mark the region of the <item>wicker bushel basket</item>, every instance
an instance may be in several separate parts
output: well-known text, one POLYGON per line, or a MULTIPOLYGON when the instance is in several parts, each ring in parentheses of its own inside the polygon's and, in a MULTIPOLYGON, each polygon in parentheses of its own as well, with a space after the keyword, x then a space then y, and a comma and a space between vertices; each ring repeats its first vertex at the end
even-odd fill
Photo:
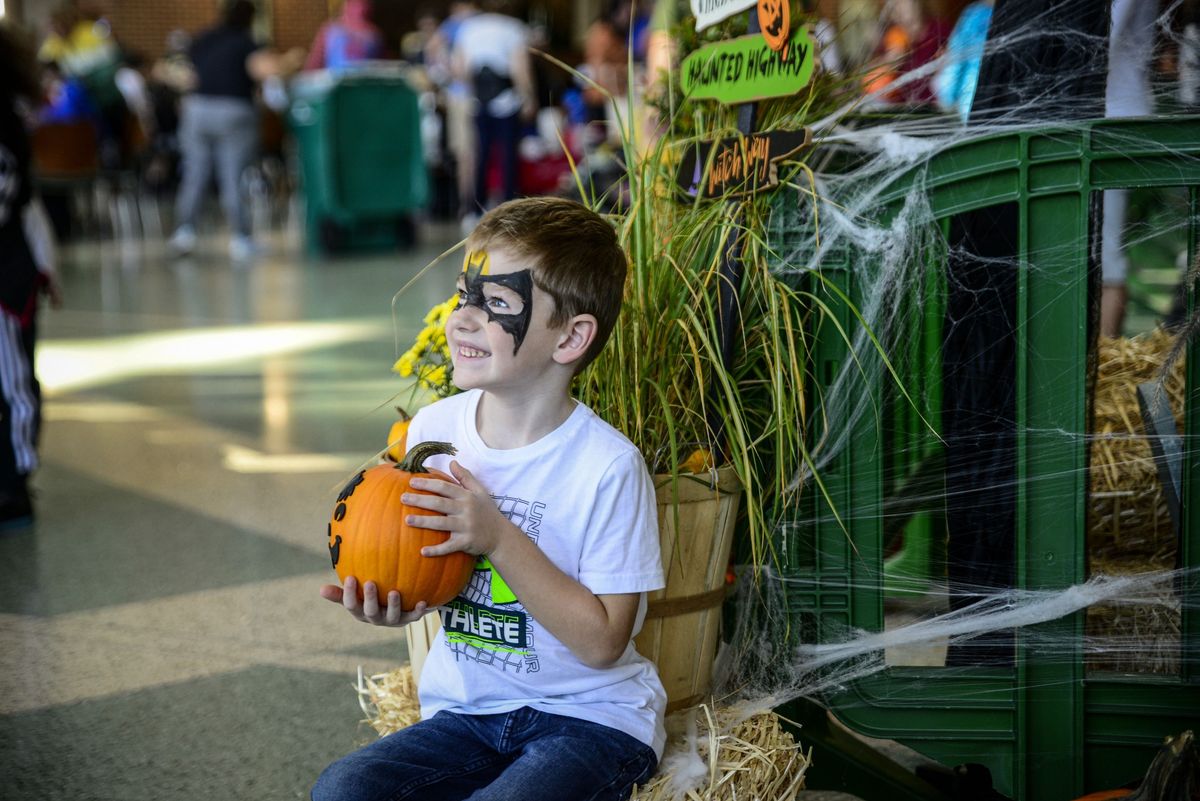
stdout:
MULTIPOLYGON (((713 472, 712 476, 655 476, 662 559, 667 579, 666 589, 650 594, 645 622, 635 641, 638 651, 656 664, 668 696, 668 713, 704 701, 710 689, 713 663, 718 643, 722 603, 726 595, 725 577, 732 547, 733 530, 742 488, 733 469, 727 466, 713 472)), ((438 615, 431 614, 405 629, 410 662, 414 677, 418 677, 440 624, 438 615)))
POLYGON ((406 640, 414 685, 418 682, 425 660, 428 655, 434 639, 440 628, 440 615, 435 612, 426 615, 418 621, 405 627, 406 640))
POLYGON ((635 641, 638 651, 656 664, 668 698, 668 713, 706 701, 711 688, 712 670, 719 639, 722 606, 727 591, 726 578, 742 487, 732 467, 726 466, 705 475, 655 475, 662 559, 666 580, 666 589, 650 594, 645 622, 635 641))

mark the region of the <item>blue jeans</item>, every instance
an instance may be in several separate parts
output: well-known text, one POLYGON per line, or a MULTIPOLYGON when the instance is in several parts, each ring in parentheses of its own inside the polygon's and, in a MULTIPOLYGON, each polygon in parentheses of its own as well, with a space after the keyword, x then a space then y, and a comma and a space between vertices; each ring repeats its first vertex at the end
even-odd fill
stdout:
POLYGON ((625 801, 635 784, 644 785, 654 774, 658 762, 653 749, 621 731, 583 720, 545 713, 526 707, 502 715, 463 715, 445 712, 385 737, 330 765, 317 780, 311 795, 313 801, 399 801, 406 799, 493 801, 625 801))

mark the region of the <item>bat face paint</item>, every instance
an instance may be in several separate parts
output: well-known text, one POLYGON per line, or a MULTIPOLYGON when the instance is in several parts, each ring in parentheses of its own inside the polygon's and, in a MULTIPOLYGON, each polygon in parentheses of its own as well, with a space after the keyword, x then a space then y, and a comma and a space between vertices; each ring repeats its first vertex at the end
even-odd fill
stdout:
POLYGON ((486 251, 475 251, 468 254, 464 262, 464 269, 459 280, 459 299, 456 310, 468 305, 479 308, 487 315, 488 321, 496 323, 514 339, 514 356, 518 351, 528 331, 531 318, 533 281, 531 271, 527 269, 493 276, 488 275, 488 256, 486 251))

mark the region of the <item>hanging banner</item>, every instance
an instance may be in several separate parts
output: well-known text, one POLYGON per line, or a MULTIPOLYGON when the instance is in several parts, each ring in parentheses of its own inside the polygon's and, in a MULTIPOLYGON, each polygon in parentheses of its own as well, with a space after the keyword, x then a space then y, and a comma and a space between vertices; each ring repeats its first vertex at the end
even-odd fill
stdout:
POLYGON ((761 35, 754 34, 704 46, 685 57, 681 66, 681 80, 683 92, 692 99, 713 99, 728 105, 794 94, 810 82, 814 67, 814 50, 810 29, 801 25, 791 33, 785 53, 774 52, 761 35))
POLYGON ((776 131, 739 136, 721 140, 715 143, 705 142, 688 149, 681 162, 675 178, 680 188, 687 196, 711 199, 752 193, 760 189, 775 186, 778 182, 778 162, 793 157, 811 145, 811 133, 808 128, 794 131, 776 131), (708 175, 703 174, 707 165, 708 175))
POLYGON ((756 5, 757 0, 690 0, 691 9, 696 19, 695 31, 699 31, 738 13, 750 9, 756 5))

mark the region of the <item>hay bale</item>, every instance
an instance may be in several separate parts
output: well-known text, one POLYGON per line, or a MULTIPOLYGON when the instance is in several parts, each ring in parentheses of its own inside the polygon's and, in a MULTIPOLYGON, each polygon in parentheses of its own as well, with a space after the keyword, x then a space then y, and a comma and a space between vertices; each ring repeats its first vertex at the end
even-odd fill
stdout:
MULTIPOLYGON (((1174 553, 1175 533, 1141 417, 1136 394, 1138 384, 1158 379, 1174 341, 1171 334, 1158 330, 1131 338, 1100 338, 1098 349, 1098 371, 1093 393, 1093 413, 1090 452, 1090 493, 1088 515, 1089 551, 1094 558, 1138 554, 1153 558, 1167 552, 1174 553)), ((1184 359, 1177 360, 1166 376, 1164 386, 1181 431, 1186 383, 1184 359)))
MULTIPOLYGON (((1092 437, 1090 447, 1090 490, 1088 514, 1088 554, 1090 575, 1124 576, 1174 568, 1177 538, 1142 421, 1136 393, 1138 384, 1161 379, 1181 432, 1186 388, 1185 359, 1177 359, 1164 376, 1163 366, 1175 342, 1172 335, 1161 329, 1131 338, 1101 338, 1098 347, 1098 372, 1093 394, 1092 437)), ((1119 601, 1090 607, 1086 612, 1087 670, 1133 674, 1178 675, 1180 655, 1180 601, 1169 581, 1135 603, 1119 601)))
MULTIPOLYGON (((792 801, 803 787, 811 752, 805 753, 783 726, 780 718, 771 710, 742 717, 735 709, 703 705, 678 712, 667 718, 668 743, 657 775, 644 787, 636 790, 630 801, 666 801, 677 798, 698 801, 759 798, 792 801)), ((383 674, 366 677, 359 673, 358 696, 368 724, 382 737, 420 720, 419 707, 411 668, 405 665, 383 674)))
POLYGON ((1121 576, 1143 574, 1149 572, 1163 572, 1166 578, 1149 589, 1134 602, 1118 600, 1088 607, 1085 618, 1086 646, 1086 662, 1088 670, 1127 674, 1178 675, 1180 668, 1181 644, 1181 602, 1170 573, 1174 562, 1160 557, 1141 557, 1136 556, 1120 558, 1091 557, 1090 570, 1093 575, 1121 576))

